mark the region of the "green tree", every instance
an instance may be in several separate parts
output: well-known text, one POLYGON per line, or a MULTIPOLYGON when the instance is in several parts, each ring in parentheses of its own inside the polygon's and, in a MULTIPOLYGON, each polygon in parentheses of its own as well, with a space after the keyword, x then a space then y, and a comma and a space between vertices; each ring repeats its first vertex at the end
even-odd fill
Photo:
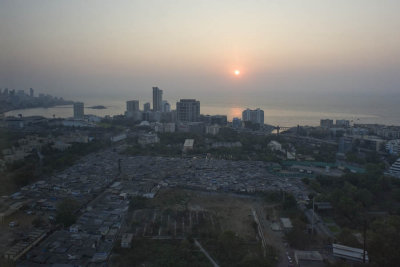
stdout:
POLYGON ((400 259, 400 216, 391 216, 387 219, 383 219, 375 221, 371 226, 371 230, 372 231, 368 232, 370 236, 369 240, 371 240, 367 243, 368 247, 368 252, 371 260, 375 266, 398 266, 400 259))
POLYGON ((75 200, 68 198, 60 202, 57 207, 56 218, 56 223, 64 225, 65 227, 69 227, 71 225, 75 223, 77 216, 76 218, 76 213, 80 207, 79 203, 75 200))

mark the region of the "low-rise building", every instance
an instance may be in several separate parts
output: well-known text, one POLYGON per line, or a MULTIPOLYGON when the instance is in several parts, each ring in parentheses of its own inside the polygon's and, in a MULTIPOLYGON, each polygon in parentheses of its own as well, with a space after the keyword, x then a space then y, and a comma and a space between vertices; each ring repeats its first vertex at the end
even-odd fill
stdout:
POLYGON ((394 139, 396 140, 391 140, 386 143, 385 148, 388 153, 394 155, 400 155, 400 139, 394 139))
MULTIPOLYGON (((333 252, 333 256, 344 259, 350 260, 356 262, 363 262, 364 258, 364 251, 363 249, 350 247, 338 244, 332 244, 333 252)), ((369 263, 368 253, 369 252, 365 251, 365 262, 369 263)))
POLYGON ((280 220, 282 224, 284 230, 288 231, 292 229, 293 227, 291 220, 288 218, 280 218, 280 220))
POLYGON ((270 141, 268 145, 269 146, 267 147, 273 151, 282 151, 282 146, 279 142, 272 140, 274 141, 270 141))
POLYGON ((397 178, 400 178, 400 157, 389 169, 387 173, 386 171, 386 174, 397 178))
POLYGON ((164 128, 164 132, 168 133, 172 133, 175 132, 176 127, 175 123, 165 123, 163 124, 164 128))
POLYGON ((113 136, 110 138, 111 142, 116 142, 121 141, 127 138, 127 136, 124 132, 123 134, 118 134, 120 135, 113 136))
POLYGON ((157 143, 160 141, 158 136, 156 135, 158 134, 146 133, 148 134, 143 134, 139 136, 138 141, 138 143, 142 145, 146 145, 150 144, 157 143))
POLYGON ((194 139, 186 139, 183 146, 183 152, 186 152, 190 150, 193 150, 194 143, 194 139))
POLYGON ((294 257, 297 265, 300 266, 305 266, 314 267, 325 266, 324 261, 323 263, 323 258, 319 252, 317 251, 302 251, 296 250, 294 253, 294 257))
POLYGON ((217 135, 219 133, 220 127, 219 125, 207 125, 206 128, 206 134, 217 135))

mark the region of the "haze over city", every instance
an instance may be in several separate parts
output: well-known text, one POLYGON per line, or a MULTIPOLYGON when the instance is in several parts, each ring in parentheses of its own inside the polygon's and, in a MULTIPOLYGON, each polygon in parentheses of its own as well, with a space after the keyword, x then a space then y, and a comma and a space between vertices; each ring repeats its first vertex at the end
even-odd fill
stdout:
POLYGON ((165 266, 218 267, 383 267, 400 266, 400 2, 396 0, 104 0, 0 0, 0 267, 88 267, 165 266))
POLYGON ((260 105, 277 103, 281 106, 307 106, 314 110, 320 100, 322 105, 329 104, 328 97, 343 98, 350 102, 368 102, 363 106, 371 106, 371 102, 362 98, 366 95, 374 97, 379 101, 383 98, 389 102, 399 99, 400 75, 400 19, 398 15, 400 3, 394 0, 384 2, 371 0, 341 1, 328 2, 316 0, 308 1, 72 1, 3 1, 0 10, 0 83, 3 87, 23 89, 33 87, 42 91, 74 100, 83 99, 105 99, 122 100, 127 97, 146 98, 150 87, 156 85, 166 89, 171 100, 187 97, 194 97, 211 104, 249 104, 260 105), (234 76, 234 70, 240 70, 240 75, 234 76))

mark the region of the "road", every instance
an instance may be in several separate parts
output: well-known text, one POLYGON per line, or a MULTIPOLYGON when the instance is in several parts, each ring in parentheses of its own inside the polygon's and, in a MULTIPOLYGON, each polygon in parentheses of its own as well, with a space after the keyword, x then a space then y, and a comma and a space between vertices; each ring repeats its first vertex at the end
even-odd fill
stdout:
POLYGON ((283 243, 282 236, 275 232, 273 232, 270 226, 270 222, 266 219, 266 215, 264 211, 263 205, 260 203, 258 203, 254 205, 254 209, 257 213, 259 222, 263 232, 265 240, 266 243, 276 248, 279 252, 279 260, 276 266, 281 267, 287 267, 289 263, 288 260, 286 253, 287 249, 284 245, 283 243))
POLYGON ((203 253, 209 260, 213 265, 215 267, 219 267, 219 266, 211 257, 208 253, 201 245, 197 240, 198 239, 194 239, 195 243, 196 246, 199 247, 199 248, 203 253))

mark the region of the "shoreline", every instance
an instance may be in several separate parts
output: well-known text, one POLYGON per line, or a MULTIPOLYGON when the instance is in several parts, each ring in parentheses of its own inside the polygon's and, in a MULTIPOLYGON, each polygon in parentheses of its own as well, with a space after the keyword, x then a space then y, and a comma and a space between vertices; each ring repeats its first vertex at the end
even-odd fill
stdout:
MULTIPOLYGON (((15 111, 21 110, 34 109, 38 109, 40 108, 45 109, 58 107, 67 106, 71 106, 74 104, 72 103, 70 104, 61 104, 46 106, 27 107, 16 108, 4 110, 5 111, 0 111, 0 114, 6 115, 4 114, 10 112, 15 111)), ((36 115, 31 115, 34 116, 36 115)))

